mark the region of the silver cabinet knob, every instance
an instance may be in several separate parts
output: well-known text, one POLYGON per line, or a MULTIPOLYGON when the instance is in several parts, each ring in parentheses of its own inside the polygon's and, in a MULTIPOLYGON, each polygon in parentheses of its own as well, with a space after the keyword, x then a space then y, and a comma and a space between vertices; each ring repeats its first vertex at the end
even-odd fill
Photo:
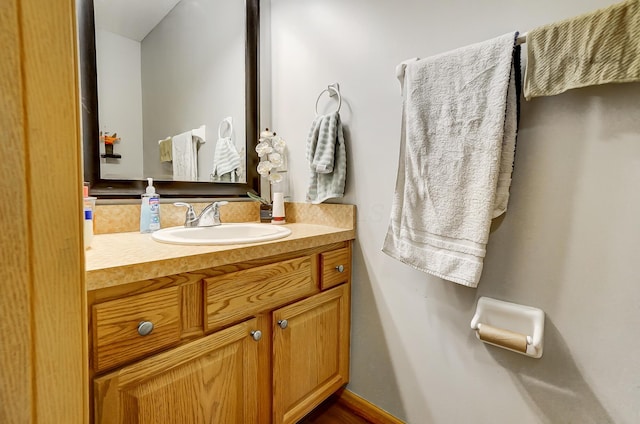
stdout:
POLYGON ((149 321, 141 321, 138 326, 137 330, 138 330, 139 335, 143 336, 147 336, 148 335, 153 331, 154 327, 153 323, 149 321))
POLYGON ((344 267, 343 265, 339 265, 335 267, 336 270, 341 273, 344 272, 344 267))
POLYGON ((252 330, 250 334, 255 341, 259 341, 262 337, 262 332, 259 330, 254 330, 253 332, 252 330))
POLYGON ((288 321, 286 319, 284 320, 280 320, 277 322, 280 328, 282 329, 286 329, 288 325, 288 321))

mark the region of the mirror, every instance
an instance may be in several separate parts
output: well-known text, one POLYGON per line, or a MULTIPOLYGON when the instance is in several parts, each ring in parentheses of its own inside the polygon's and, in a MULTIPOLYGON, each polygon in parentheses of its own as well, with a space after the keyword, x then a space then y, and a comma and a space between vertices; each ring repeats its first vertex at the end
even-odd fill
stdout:
POLYGON ((163 3, 164 7, 154 19, 150 12, 142 12, 148 27, 135 33, 137 27, 126 20, 136 12, 94 18, 94 11, 104 14, 104 4, 121 3, 124 8, 139 7, 143 2, 104 0, 77 0, 81 81, 84 177, 90 184, 90 194, 102 198, 138 197, 146 185, 145 177, 153 177, 159 194, 170 197, 242 197, 249 191, 260 192, 255 149, 258 136, 258 55, 259 13, 258 0, 149 0, 153 4, 163 3), (230 147, 240 165, 231 173, 214 172, 214 155, 218 144, 230 147), (187 172, 183 161, 173 160, 177 146, 190 148, 187 158, 187 172), (134 61, 125 60, 126 53, 114 46, 126 46, 134 61), (226 139, 226 143, 218 143, 218 139, 226 139), (213 33, 218 30, 223 35, 217 36, 213 33))

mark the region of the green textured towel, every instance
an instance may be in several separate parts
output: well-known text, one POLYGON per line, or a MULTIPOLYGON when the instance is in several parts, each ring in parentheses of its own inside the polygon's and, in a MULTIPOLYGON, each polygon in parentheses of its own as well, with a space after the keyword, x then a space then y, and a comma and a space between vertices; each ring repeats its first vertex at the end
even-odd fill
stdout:
POLYGON ((160 157, 160 161, 163 162, 168 162, 172 161, 172 141, 171 137, 166 138, 166 139, 159 141, 160 157))
POLYGON ((320 115, 313 121, 307 141, 307 158, 309 162, 311 174, 306 200, 316 205, 330 198, 343 197, 346 178, 346 151, 342 126, 339 113, 335 112, 327 115, 320 115))
POLYGON ((574 18, 537 28, 527 33, 527 65, 524 83, 524 94, 527 100, 533 97, 556 95, 571 89, 600 84, 640 81, 640 0, 630 0, 574 18))

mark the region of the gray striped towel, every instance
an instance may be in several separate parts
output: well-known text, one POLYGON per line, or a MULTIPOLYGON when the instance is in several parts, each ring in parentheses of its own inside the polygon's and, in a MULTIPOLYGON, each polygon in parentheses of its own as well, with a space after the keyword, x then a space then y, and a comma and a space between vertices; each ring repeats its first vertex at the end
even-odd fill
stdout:
POLYGON ((330 198, 343 197, 346 178, 346 151, 342 125, 338 111, 327 115, 319 115, 312 123, 307 142, 307 157, 310 167, 310 181, 307 194, 307 201, 317 205, 330 198))
POLYGON ((213 169, 211 175, 212 181, 228 181, 235 182, 237 173, 241 163, 240 156, 232 139, 233 131, 233 122, 232 117, 227 117, 220 122, 218 129, 218 140, 215 148, 213 169), (223 130, 226 126, 227 136, 223 137, 223 130))
POLYGON ((217 140, 216 149, 214 155, 214 164, 212 174, 215 177, 219 178, 226 174, 237 170, 240 165, 240 157, 233 142, 230 137, 224 137, 217 140))

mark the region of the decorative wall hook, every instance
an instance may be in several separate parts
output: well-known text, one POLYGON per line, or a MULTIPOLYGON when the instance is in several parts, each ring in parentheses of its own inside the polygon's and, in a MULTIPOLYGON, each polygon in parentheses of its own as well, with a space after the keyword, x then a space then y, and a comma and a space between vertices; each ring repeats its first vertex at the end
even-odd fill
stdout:
POLYGON ((113 154, 113 144, 122 140, 117 136, 117 132, 110 135, 108 133, 104 133, 100 132, 100 139, 105 145, 105 154, 99 155, 103 158, 113 158, 118 159, 122 157, 120 154, 113 154))

